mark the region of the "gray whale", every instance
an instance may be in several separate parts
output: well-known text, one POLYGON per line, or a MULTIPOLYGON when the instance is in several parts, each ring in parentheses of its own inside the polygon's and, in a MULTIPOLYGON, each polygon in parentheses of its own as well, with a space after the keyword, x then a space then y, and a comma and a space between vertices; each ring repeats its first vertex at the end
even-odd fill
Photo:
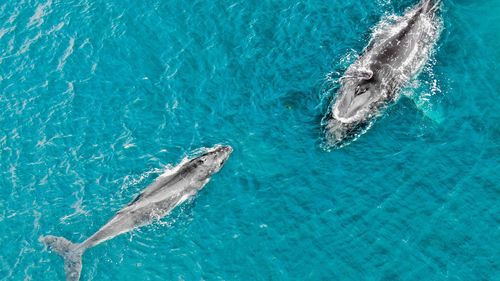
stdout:
POLYGON ((340 86, 336 98, 331 102, 329 111, 323 119, 322 124, 324 128, 327 147, 339 148, 347 144, 368 128, 372 120, 381 113, 384 108, 397 100, 399 91, 408 81, 416 76, 428 60, 430 53, 438 38, 441 27, 441 21, 437 18, 436 13, 439 8, 439 0, 424 0, 415 6, 407 10, 403 16, 389 18, 382 21, 375 28, 370 42, 361 55, 354 63, 350 65, 339 80, 340 86))
POLYGON ((171 210, 197 193, 209 180, 212 175, 220 170, 232 152, 232 148, 228 146, 216 146, 202 155, 193 159, 182 162, 171 171, 159 177, 139 194, 132 202, 116 213, 112 219, 86 240, 81 243, 73 243, 62 237, 50 236, 42 236, 39 240, 52 250, 62 256, 64 260, 64 267, 67 281, 75 281, 79 280, 82 268, 82 255, 86 250, 95 246, 116 236, 152 222, 169 214, 171 210))

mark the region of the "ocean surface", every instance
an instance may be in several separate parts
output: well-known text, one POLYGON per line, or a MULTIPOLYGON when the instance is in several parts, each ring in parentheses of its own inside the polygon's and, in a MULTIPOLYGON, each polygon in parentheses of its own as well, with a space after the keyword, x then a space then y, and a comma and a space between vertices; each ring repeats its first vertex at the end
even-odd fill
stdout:
POLYGON ((500 280, 500 38, 500 0, 443 0, 441 36, 424 71, 405 88, 399 101, 388 109, 363 136, 344 148, 330 151, 323 149, 321 121, 332 95, 332 82, 366 47, 373 27, 390 15, 402 14, 415 0, 281 1, 68 0, 0 0, 0 280, 65 280, 62 258, 44 249, 38 238, 51 233, 79 243, 92 234, 167 168, 178 163, 198 148, 223 143, 235 148, 226 165, 192 201, 184 204, 163 220, 120 236, 87 251, 83 258, 83 280, 500 280))

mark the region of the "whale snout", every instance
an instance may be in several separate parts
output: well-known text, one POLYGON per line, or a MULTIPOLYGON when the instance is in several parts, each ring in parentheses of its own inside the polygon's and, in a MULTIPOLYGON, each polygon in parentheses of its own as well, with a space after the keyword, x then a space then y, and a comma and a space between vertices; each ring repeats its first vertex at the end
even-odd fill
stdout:
POLYGON ((361 132, 366 128, 368 123, 364 122, 358 122, 346 123, 339 120, 335 118, 330 118, 325 127, 325 142, 328 147, 337 148, 341 148, 356 139, 360 132, 361 132))
POLYGON ((220 151, 227 154, 231 154, 233 152, 233 148, 232 147, 228 145, 225 145, 220 147, 220 151))
POLYGON ((219 145, 215 147, 214 148, 212 152, 216 158, 219 158, 224 161, 228 158, 233 151, 233 149, 231 146, 227 145, 219 145))
POLYGON ((346 140, 348 135, 348 131, 347 124, 345 124, 338 120, 334 118, 333 118, 328 121, 328 122, 325 128, 326 137, 326 141, 329 146, 340 148, 345 140, 346 140))
POLYGON ((209 152, 213 157, 214 162, 217 163, 219 167, 223 166, 225 162, 229 157, 233 151, 232 147, 228 145, 216 145, 211 152, 209 152))
POLYGON ((220 164, 220 166, 224 165, 225 162, 229 157, 232 153, 233 152, 233 148, 230 146, 226 145, 221 148, 221 151, 223 155, 223 158, 220 164))

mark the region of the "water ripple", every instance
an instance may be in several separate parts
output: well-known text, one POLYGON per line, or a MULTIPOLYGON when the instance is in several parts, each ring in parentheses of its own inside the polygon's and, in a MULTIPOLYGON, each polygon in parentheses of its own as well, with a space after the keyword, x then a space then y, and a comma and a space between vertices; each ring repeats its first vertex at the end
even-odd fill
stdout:
POLYGON ((258 279, 363 280, 368 276, 375 280, 494 280, 498 263, 498 205, 499 97, 493 94, 500 84, 495 72, 497 59, 497 5, 491 1, 464 4, 454 0, 443 0, 443 32, 432 61, 407 89, 407 93, 364 137, 342 150, 327 153, 319 148, 321 115, 338 75, 360 54, 377 22, 391 14, 399 14, 416 1, 345 1, 325 4, 321 1, 131 1, 16 1, 0 2, 0 222, 0 280, 64 280, 62 260, 44 250, 37 237, 48 234, 61 235, 73 241, 84 241, 169 166, 178 163, 194 149, 219 143, 231 144, 235 151, 223 170, 191 201, 157 223, 115 238, 85 253, 82 280, 254 280, 258 279))

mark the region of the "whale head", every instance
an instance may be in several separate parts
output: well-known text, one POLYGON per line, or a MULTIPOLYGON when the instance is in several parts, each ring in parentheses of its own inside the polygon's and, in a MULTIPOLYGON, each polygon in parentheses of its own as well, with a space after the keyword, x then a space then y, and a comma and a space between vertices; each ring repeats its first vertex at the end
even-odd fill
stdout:
POLYGON ((233 150, 231 146, 223 145, 218 145, 208 150, 201 155, 189 161, 187 164, 195 173, 197 178, 202 179, 206 179, 220 170, 225 163, 225 162, 229 157, 233 150))
POLYGON ((367 117, 375 106, 379 101, 381 97, 380 84, 378 80, 374 78, 372 72, 366 72, 353 77, 348 76, 342 79, 341 86, 339 90, 337 98, 332 108, 332 113, 334 118, 344 123, 352 123, 361 121, 367 117))
POLYGON ((355 138, 361 131, 366 128, 370 120, 377 112, 382 100, 384 99, 384 91, 381 89, 380 82, 376 79, 371 71, 364 71, 353 73, 348 73, 341 79, 341 86, 336 97, 331 106, 331 113, 325 127, 327 142, 328 146, 340 148, 345 145, 355 138))

